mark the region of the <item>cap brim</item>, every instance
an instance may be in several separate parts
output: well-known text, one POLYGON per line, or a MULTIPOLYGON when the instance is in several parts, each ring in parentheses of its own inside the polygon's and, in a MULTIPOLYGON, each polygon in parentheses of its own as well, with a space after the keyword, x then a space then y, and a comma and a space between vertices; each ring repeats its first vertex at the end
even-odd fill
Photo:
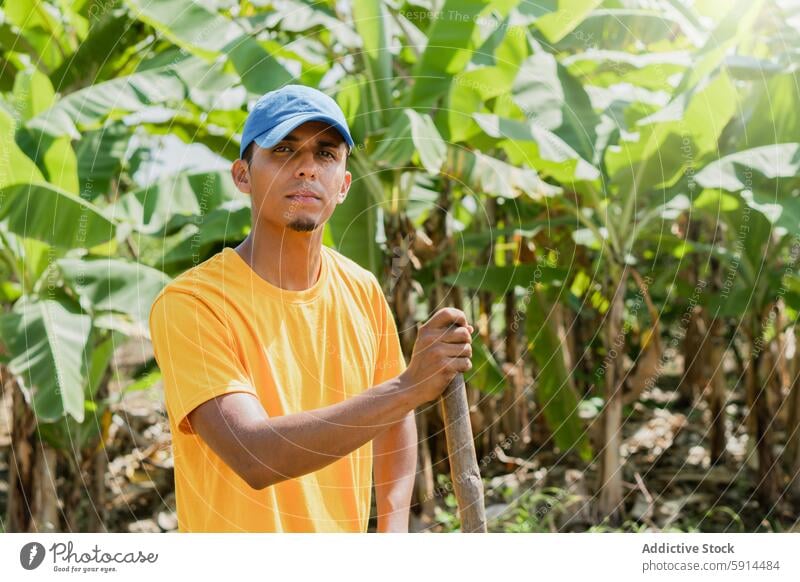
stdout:
POLYGON ((347 130, 337 120, 332 117, 315 113, 308 113, 295 116, 285 120, 269 130, 255 137, 253 141, 263 148, 269 148, 277 144, 287 135, 296 128, 309 121, 322 121, 330 125, 339 131, 349 148, 352 149, 354 143, 347 130))

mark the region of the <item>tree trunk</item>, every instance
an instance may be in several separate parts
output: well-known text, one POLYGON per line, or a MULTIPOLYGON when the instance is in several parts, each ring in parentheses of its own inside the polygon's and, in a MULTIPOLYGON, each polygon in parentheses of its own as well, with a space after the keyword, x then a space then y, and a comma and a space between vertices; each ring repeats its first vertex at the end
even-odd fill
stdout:
POLYGON ((516 380, 517 376, 516 369, 519 357, 517 337, 512 325, 516 311, 516 300, 513 289, 505 293, 504 304, 504 311, 505 335, 504 339, 505 363, 502 367, 506 378, 505 388, 500 399, 501 403, 501 419, 502 429, 505 438, 518 433, 520 429, 518 416, 516 412, 519 405, 519 387, 516 380))
POLYGON ((650 280, 644 281, 637 272, 632 270, 631 273, 645 301, 651 321, 651 327, 649 331, 649 337, 643 334, 641 340, 641 351, 633 367, 626 376, 625 383, 628 389, 623 400, 623 404, 631 404, 638 401, 645 390, 654 386, 660 374, 663 351, 660 338, 660 318, 659 313, 650 296, 648 287, 650 280))
MULTIPOLYGON (((478 393, 474 399, 475 407, 479 410, 482 423, 479 428, 474 424, 477 450, 484 454, 489 454, 499 439, 500 421, 498 417, 497 408, 499 398, 478 393)), ((495 301, 493 292, 480 289, 477 293, 479 306, 479 314, 476 326, 481 340, 487 351, 493 354, 496 352, 491 330, 492 309, 495 301)), ((497 223, 498 204, 496 197, 489 197, 484 205, 486 224, 491 231, 497 223)), ((480 266, 488 267, 494 264, 496 250, 495 246, 494 237, 490 237, 488 244, 482 251, 480 257, 480 266)))
POLYGON ((12 391, 11 442, 9 461, 9 481, 6 526, 8 532, 24 533, 28 532, 31 521, 33 490, 32 484, 35 461, 35 450, 33 445, 36 421, 33 414, 25 402, 22 394, 16 382, 8 375, 5 382, 5 389, 12 391))
POLYGON ((748 401, 751 405, 750 417, 758 460, 758 482, 756 486, 756 493, 764 508, 771 510, 778 499, 780 491, 779 468, 773 450, 773 418, 769 407, 768 396, 768 383, 763 382, 759 372, 762 356, 762 337, 763 331, 758 324, 751 338, 751 351, 748 374, 748 401))
MULTIPOLYGON (((681 382, 677 388, 682 401, 693 406, 702 391, 702 387, 706 383, 705 360, 702 356, 701 351, 706 344, 708 328, 702 309, 699 305, 694 305, 689 312, 689 317, 681 344, 684 368, 681 382)), ((687 274, 687 284, 696 289, 700 279, 699 268, 699 260, 697 256, 692 256, 690 263, 690 268, 687 274)), ((718 277, 719 267, 719 262, 712 257, 710 261, 712 285, 714 285, 718 277)), ((700 233, 696 222, 691 221, 687 224, 687 228, 693 237, 698 237, 700 233)))
POLYGON ((415 310, 412 279, 409 254, 409 248, 413 241, 415 230, 407 217, 393 213, 387 220, 386 229, 387 243, 392 250, 389 286, 389 301, 395 315, 400 341, 404 354, 408 357, 413 351, 413 347, 416 340, 416 331, 415 310))
POLYGON ((56 485, 57 475, 57 454, 55 450, 40 440, 37 451, 32 478, 33 501, 32 506, 32 518, 28 531, 37 533, 56 532, 60 530, 59 523, 59 516, 58 497, 56 485))
POLYGON ((702 388, 707 382, 708 376, 706 372, 707 367, 704 355, 708 350, 706 349, 709 339, 708 326, 701 307, 696 305, 691 311, 682 344, 684 367, 683 379, 679 387, 679 392, 682 398, 687 404, 694 405, 702 392, 702 388))
POLYGON ((790 476, 789 493, 796 503, 800 503, 800 366, 795 367, 792 385, 788 396, 789 414, 789 418, 784 463, 790 476))
POLYGON ((725 376, 723 368, 725 350, 724 325, 720 318, 716 318, 709 324, 709 336, 706 343, 710 345, 708 362, 711 369, 711 373, 706 390, 711 418, 710 458, 712 463, 720 463, 724 458, 726 448, 725 417, 725 408, 727 400, 727 394, 725 376))
POLYGON ((9 479, 6 524, 7 531, 20 533, 29 532, 54 532, 60 530, 59 523, 58 497, 56 492, 57 464, 57 453, 40 439, 36 432, 36 418, 25 400, 21 388, 11 374, 4 370, 2 376, 4 380, 4 389, 12 391, 12 417, 11 440, 9 463, 9 479))
POLYGON ((618 525, 621 521, 623 513, 622 464, 620 453, 622 438, 623 376, 621 372, 621 363, 624 355, 625 341, 622 329, 625 291, 628 277, 627 264, 622 270, 607 313, 605 338, 607 347, 605 377, 605 404, 602 415, 602 427, 603 437, 599 494, 599 514, 613 525, 618 525))
POLYGON ((102 443, 93 454, 89 463, 89 471, 92 494, 88 511, 88 518, 87 531, 97 533, 106 532, 106 498, 105 475, 107 467, 107 457, 108 453, 105 448, 105 443, 102 443))

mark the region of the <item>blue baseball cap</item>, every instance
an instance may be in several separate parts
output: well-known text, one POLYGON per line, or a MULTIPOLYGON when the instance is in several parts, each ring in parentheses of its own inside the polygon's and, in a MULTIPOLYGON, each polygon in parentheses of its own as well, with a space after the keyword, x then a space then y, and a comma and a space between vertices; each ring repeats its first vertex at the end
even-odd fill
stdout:
POLYGON ((323 121, 336 128, 346 141, 349 151, 354 147, 354 142, 350 134, 347 122, 341 109, 334 99, 319 90, 307 86, 292 84, 267 93, 258 100, 246 119, 240 147, 240 158, 243 157, 245 149, 254 141, 261 147, 266 148, 274 146, 293 130, 307 121, 323 121))

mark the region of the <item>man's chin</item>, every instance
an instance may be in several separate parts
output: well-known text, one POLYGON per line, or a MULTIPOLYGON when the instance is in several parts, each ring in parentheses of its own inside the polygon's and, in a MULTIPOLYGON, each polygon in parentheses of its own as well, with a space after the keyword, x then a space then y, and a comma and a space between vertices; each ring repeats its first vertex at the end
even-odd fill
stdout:
POLYGON ((289 223, 286 227, 297 232, 310 232, 316 229, 318 226, 317 222, 306 220, 296 220, 289 223))

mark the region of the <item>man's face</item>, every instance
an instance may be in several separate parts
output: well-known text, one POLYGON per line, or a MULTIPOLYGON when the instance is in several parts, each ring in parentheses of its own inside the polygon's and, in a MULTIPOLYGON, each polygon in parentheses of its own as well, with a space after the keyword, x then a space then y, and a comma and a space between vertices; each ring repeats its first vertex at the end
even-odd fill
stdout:
POLYGON ((314 230, 323 225, 330 217, 338 204, 345 200, 351 181, 351 174, 346 169, 346 157, 347 147, 341 135, 336 129, 321 121, 310 121, 296 128, 277 144, 269 148, 262 148, 254 143, 251 163, 238 159, 232 166, 233 179, 240 191, 251 195, 254 221, 254 226, 265 223, 301 232, 314 230))

